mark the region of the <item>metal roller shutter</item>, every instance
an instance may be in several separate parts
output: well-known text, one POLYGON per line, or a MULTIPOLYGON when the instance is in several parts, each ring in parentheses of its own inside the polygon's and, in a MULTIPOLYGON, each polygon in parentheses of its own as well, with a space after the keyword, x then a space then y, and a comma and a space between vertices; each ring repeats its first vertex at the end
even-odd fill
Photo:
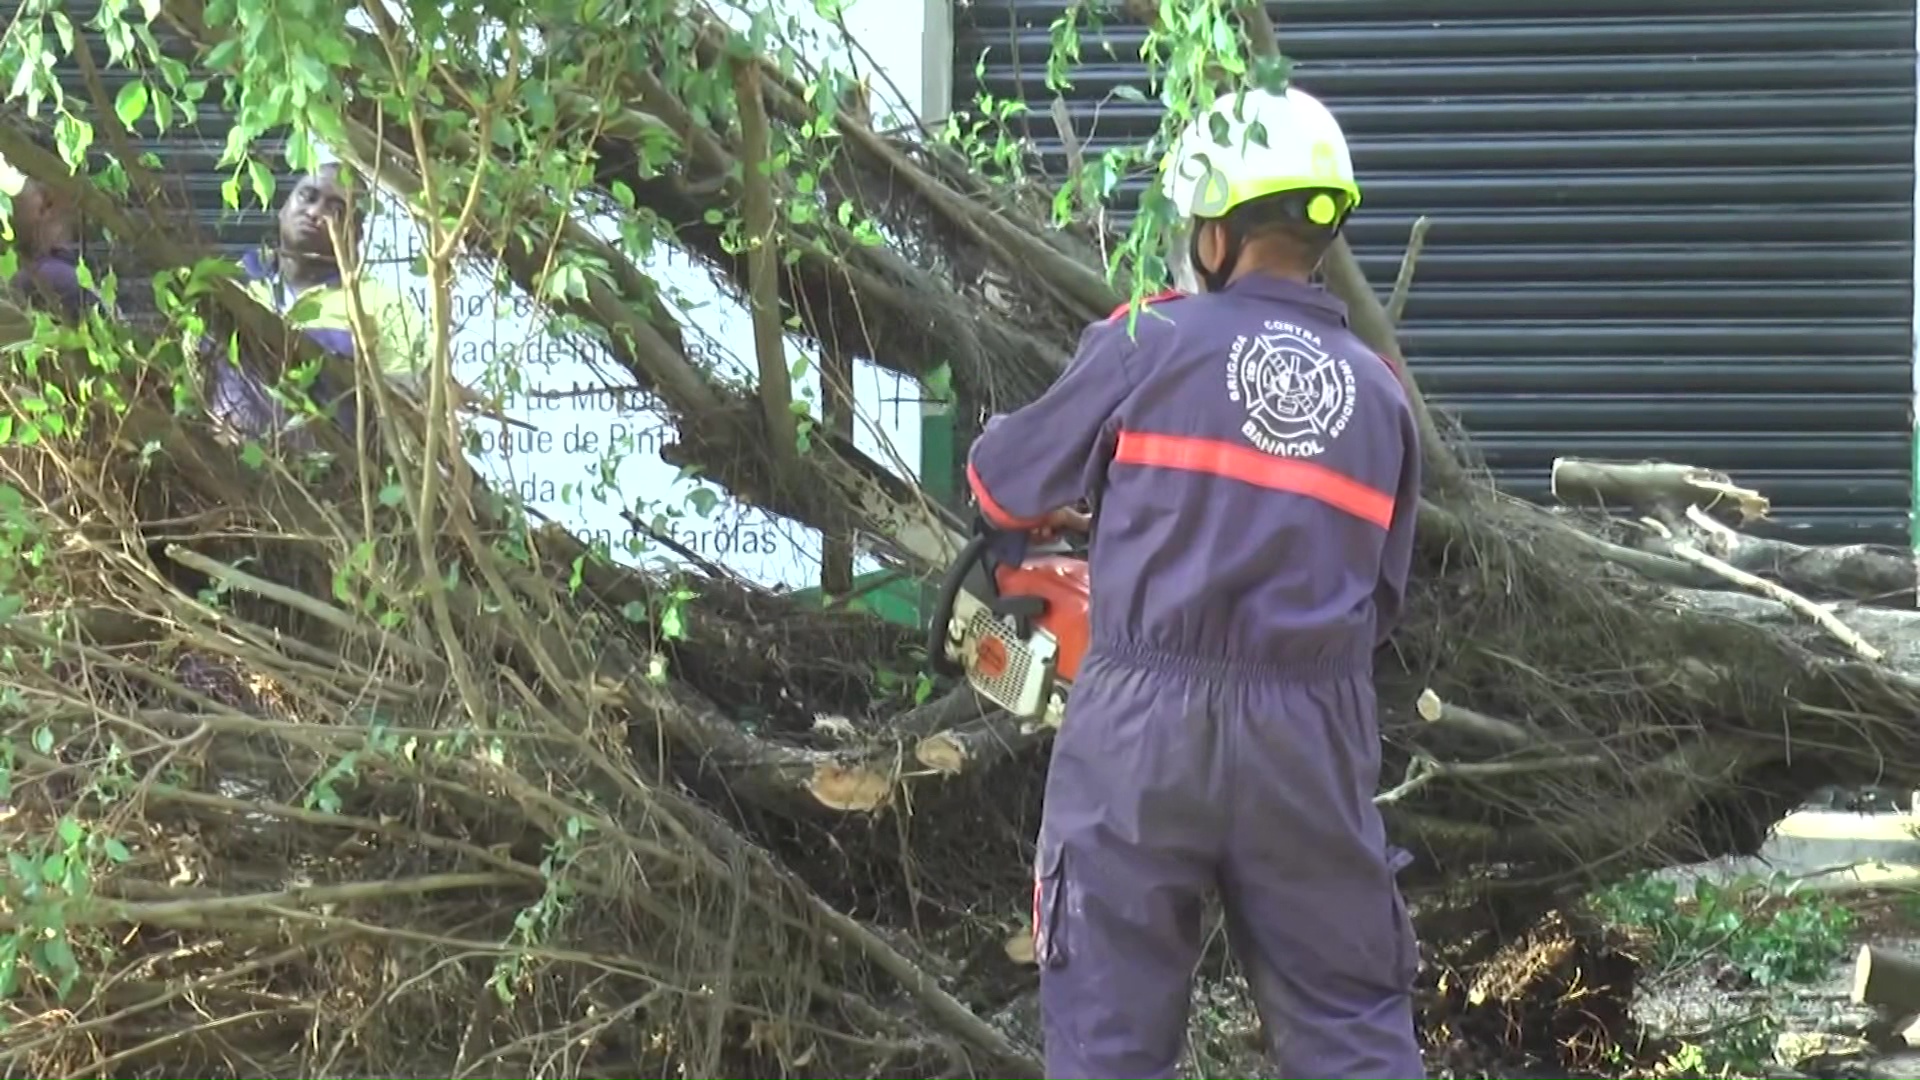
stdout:
MULTIPOLYGON (((270 235, 274 215, 256 205, 249 187, 242 182, 242 211, 225 208, 220 189, 230 172, 217 167, 230 129, 230 117, 221 110, 221 83, 215 79, 191 123, 184 122, 176 109, 166 132, 157 130, 152 107, 136 123, 132 135, 135 148, 146 158, 166 197, 166 205, 155 209, 175 222, 190 220, 187 233, 216 252, 236 256, 270 235)), ((109 104, 132 75, 126 69, 109 65, 109 51, 98 32, 87 29, 99 10, 94 0, 71 0, 62 7, 78 33, 75 41, 88 47, 109 104)), ((95 110, 80 65, 69 55, 55 69, 63 88, 81 116, 92 116, 95 110)), ((190 62, 195 51, 162 23, 154 24, 154 35, 168 54, 190 62)), ((277 144, 257 142, 254 152, 281 169, 277 144)), ((19 15, 19 0, 0 0, 0 16, 9 24, 19 15)), ((96 122, 94 165, 103 165, 106 134, 96 122)), ((121 251, 108 253, 121 272, 141 270, 121 251)), ((97 259, 97 253, 89 246, 87 256, 97 259)), ((285 175, 277 177, 284 188, 285 175)))
MULTIPOLYGON (((1542 498, 1554 456, 1655 457, 1724 469, 1773 496, 1782 530, 1798 539, 1905 541, 1912 491, 1915 73, 1914 0, 1465 0, 1435 19, 1421 0, 1292 0, 1272 6, 1299 84, 1326 100, 1347 127, 1367 198, 1350 234, 1369 278, 1383 291, 1392 280, 1413 219, 1433 217, 1406 318, 1404 342, 1430 396, 1461 418, 1508 491, 1542 498)), ((956 8, 955 108, 965 109, 980 91, 1027 102, 1026 131, 1055 176, 1065 167, 1044 81, 1050 23, 1065 6, 1042 0, 974 0, 956 8)), ((1102 35, 1111 52, 1090 41, 1068 106, 1079 137, 1098 149, 1145 138, 1157 124, 1159 109, 1111 96, 1118 85, 1144 86, 1140 25, 1111 21, 1102 35)))

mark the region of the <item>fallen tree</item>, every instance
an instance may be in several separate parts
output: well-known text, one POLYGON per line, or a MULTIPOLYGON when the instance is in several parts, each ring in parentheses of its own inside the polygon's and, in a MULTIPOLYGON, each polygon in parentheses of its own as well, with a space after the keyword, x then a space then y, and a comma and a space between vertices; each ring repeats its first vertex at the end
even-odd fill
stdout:
MULTIPOLYGON (((81 203, 133 267, 118 288, 153 293, 150 326, 10 321, 0 534, 5 536, 8 904, 0 920, 0 984, 13 1020, 0 1046, 10 1075, 495 1075, 1038 1075, 1029 1043, 982 1019, 1019 989, 1004 943, 1023 929, 1024 865, 1046 735, 984 708, 962 689, 922 682, 912 633, 694 569, 675 575, 624 566, 491 489, 466 459, 449 354, 448 298, 461 268, 482 267, 589 336, 674 419, 667 456, 749 502, 925 577, 957 549, 961 518, 854 444, 846 419, 811 414, 793 387, 790 336, 827 358, 863 357, 948 393, 965 422, 1035 397, 1064 364, 1080 328, 1153 285, 1133 270, 1162 236, 1150 207, 1126 238, 1103 236, 1088 213, 1056 226, 1053 194, 963 143, 876 129, 837 70, 803 74, 770 22, 741 31, 701 4, 534 5, 361 7, 368 30, 340 25, 339 12, 172 0, 103 9, 116 94, 88 56, 86 94, 61 106, 91 124, 95 167, 71 118, 50 151, 21 120, 0 122, 0 155, 81 203), (206 261, 128 131, 205 91, 192 69, 231 80, 237 177, 287 128, 324 139, 420 219, 432 310, 433 370, 420 401, 293 340, 206 261), (209 328, 247 356, 358 379, 379 423, 345 432, 314 423, 322 453, 222 443, 191 402, 196 372, 177 342, 209 328), (668 242, 702 261, 747 300, 758 350, 746 378, 702 360, 709 348, 645 270, 648 246, 668 242)), ((1379 666, 1389 774, 1379 799, 1397 839, 1421 857, 1410 874, 1430 937, 1496 910, 1518 930, 1585 881, 1677 859, 1752 848, 1779 812, 1835 779, 1920 777, 1920 626, 1910 557, 1873 548, 1807 549, 1741 532, 1766 513, 1765 495, 1684 464, 1562 462, 1559 512, 1501 496, 1422 406, 1426 490, 1412 610, 1379 666)), ((1199 5, 1163 42, 1211 57, 1217 76, 1274 74, 1273 28, 1199 5)), ((1341 243, 1326 276, 1420 400, 1388 315, 1341 243)), ((1203 94, 1199 66, 1164 71, 1171 129, 1203 94)), ((1114 158, 1070 180, 1095 196, 1114 158)), ((45 14, 45 53, 67 35, 45 14)), ((38 68, 15 96, 47 92, 38 68)))

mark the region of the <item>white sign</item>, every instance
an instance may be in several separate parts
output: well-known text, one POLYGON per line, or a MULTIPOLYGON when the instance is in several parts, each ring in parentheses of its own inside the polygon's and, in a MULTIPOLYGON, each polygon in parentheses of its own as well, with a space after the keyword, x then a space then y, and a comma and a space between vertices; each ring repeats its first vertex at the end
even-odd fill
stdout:
MULTIPOLYGON (((504 414, 532 426, 533 431, 474 416, 466 420, 482 444, 473 464, 497 486, 517 491, 526 505, 591 541, 605 541, 613 557, 627 562, 688 561, 676 546, 763 584, 802 588, 818 585, 822 539, 818 531, 735 502, 719 488, 688 477, 659 457, 660 446, 676 437, 672 422, 596 340, 553 333, 543 312, 518 290, 500 298, 487 278, 468 268, 454 285, 451 345, 454 377, 488 397, 501 393, 504 414)), ((813 54, 828 65, 870 71, 868 56, 886 57, 891 68, 871 88, 874 111, 882 116, 901 112, 888 83, 913 93, 922 87, 924 9, 921 3, 869 0, 850 6, 843 18, 857 47, 850 58, 840 29, 815 14, 810 0, 797 0, 794 17, 829 47, 813 54)), ((684 329, 689 351, 724 378, 751 380, 756 369, 750 319, 744 307, 719 288, 705 268, 682 256, 651 259, 639 268, 660 283, 684 329)), ((921 388, 861 358, 855 361, 856 445, 906 478, 918 476, 921 388)), ((367 228, 367 270, 411 297, 425 321, 427 282, 412 273, 421 243, 415 226, 394 198, 383 196, 367 228)), ((818 359, 790 337, 787 356, 796 400, 805 400, 815 420, 822 416, 818 359)), ((617 229, 594 228, 617 247, 617 229)), ((860 572, 878 568, 863 558, 860 572)))

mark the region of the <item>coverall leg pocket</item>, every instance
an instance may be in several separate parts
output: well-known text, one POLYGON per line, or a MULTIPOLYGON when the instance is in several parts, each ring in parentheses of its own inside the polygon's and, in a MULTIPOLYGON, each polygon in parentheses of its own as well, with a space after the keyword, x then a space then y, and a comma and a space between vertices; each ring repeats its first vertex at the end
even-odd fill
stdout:
POLYGON ((1417 936, 1404 895, 1397 885, 1398 873, 1413 861, 1413 855, 1404 849, 1390 847, 1388 853, 1389 884, 1392 894, 1390 932, 1396 948, 1393 976, 1395 989, 1411 992, 1418 977, 1421 960, 1417 936))
POLYGON ((1418 977, 1421 961, 1417 936, 1404 898, 1397 887, 1393 891, 1391 911, 1392 919, 1389 931, 1396 946, 1395 963, 1393 970, 1393 985, 1396 990, 1411 992, 1418 977))
POLYGON ((1043 969, 1058 969, 1066 964, 1068 956, 1066 889, 1068 884, 1065 874, 1065 846, 1054 841, 1043 842, 1036 854, 1032 906, 1032 946, 1035 963, 1043 969))

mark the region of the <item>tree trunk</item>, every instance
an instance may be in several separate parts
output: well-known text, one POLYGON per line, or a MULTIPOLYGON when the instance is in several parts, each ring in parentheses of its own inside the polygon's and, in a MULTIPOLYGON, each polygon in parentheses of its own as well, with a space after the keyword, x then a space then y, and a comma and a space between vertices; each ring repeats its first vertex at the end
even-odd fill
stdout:
MULTIPOLYGON (((0 386, 13 427, 0 452, 8 724, 5 825, 20 896, 3 920, 29 956, 15 1005, 32 1019, 0 1051, 8 1075, 224 1070, 220 1075, 1039 1075, 1034 1052, 979 1016, 1005 1002, 1007 944, 1025 907, 1048 731, 989 709, 966 688, 922 681, 921 633, 707 572, 670 575, 617 565, 559 527, 531 522, 448 448, 462 425, 436 372, 424 403, 300 339, 229 283, 189 272, 205 253, 184 230, 65 165, 15 116, 0 116, 0 153, 105 228, 191 306, 163 329, 81 341, 0 309, 18 365, 0 386), (309 424, 328 460, 219 441, 189 392, 202 371, 177 353, 207 329, 248 357, 362 386, 377 423, 351 431, 309 424)), ((825 591, 846 594, 856 547, 926 581, 958 551, 963 521, 855 444, 845 380, 856 356, 951 391, 961 427, 1035 398, 1064 367, 1081 329, 1127 299, 1100 261, 1114 239, 1086 220, 1055 227, 1050 192, 974 169, 954 147, 881 135, 700 8, 599 27, 527 25, 542 75, 530 90, 457 33, 410 30, 370 4, 372 28, 327 40, 372 69, 324 65, 345 95, 328 125, 340 154, 430 223, 429 275, 443 291, 459 267, 490 272, 591 332, 678 428, 662 457, 826 538, 825 591), (672 222, 676 244, 739 287, 757 320, 753 385, 714 374, 626 239, 588 221, 672 222), (818 347, 830 387, 819 428, 796 421, 785 333, 818 347)), ((1414 895, 1537 913, 1581 877, 1754 848, 1781 811, 1830 781, 1920 782, 1920 626, 1912 558, 1876 547, 1809 548, 1751 535, 1767 496, 1683 463, 1559 461, 1553 510, 1509 499, 1469 472, 1426 405, 1388 314, 1340 241, 1326 276, 1419 403, 1427 482, 1406 621, 1376 662, 1386 764, 1378 800, 1395 839, 1420 857, 1405 879, 1414 895)), ((1602 949, 1563 924, 1530 937, 1539 955, 1482 972, 1485 1031, 1582 1032, 1555 1003, 1607 963, 1602 949)), ((285 105, 259 72, 318 29, 264 36, 253 8, 167 0, 163 14, 201 63, 221 65, 265 116, 285 105)), ((115 132, 118 103, 95 98, 86 115, 115 132)))

